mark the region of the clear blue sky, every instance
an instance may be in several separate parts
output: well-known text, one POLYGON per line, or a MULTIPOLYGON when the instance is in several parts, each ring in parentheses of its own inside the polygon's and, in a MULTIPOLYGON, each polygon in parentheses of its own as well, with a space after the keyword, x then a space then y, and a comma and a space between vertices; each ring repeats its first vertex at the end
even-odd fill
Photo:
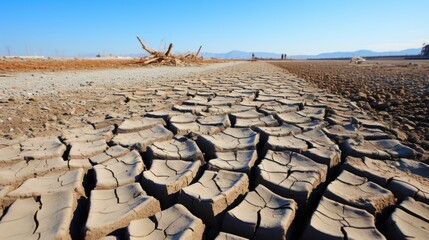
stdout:
POLYGON ((313 54, 325 52, 365 49, 380 51, 420 48, 423 42, 429 42, 429 0, 299 0, 293 1, 267 0, 263 1, 247 0, 178 1, 77 0, 1 0, 0 5, 0 55, 26 55, 27 49, 30 55, 60 56, 77 56, 85 54, 100 53, 126 54, 143 52, 134 35, 140 35, 143 40, 157 50, 164 40, 175 44, 174 50, 182 52, 190 50, 195 51, 202 43, 204 52, 227 52, 231 50, 260 51, 294 54, 313 54))

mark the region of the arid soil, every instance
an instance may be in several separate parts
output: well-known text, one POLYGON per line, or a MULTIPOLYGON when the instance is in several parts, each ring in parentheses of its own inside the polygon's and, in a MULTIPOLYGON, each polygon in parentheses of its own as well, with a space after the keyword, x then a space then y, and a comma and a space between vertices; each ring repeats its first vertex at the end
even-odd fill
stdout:
POLYGON ((139 60, 133 59, 123 59, 125 60, 117 59, 112 60, 104 59, 34 59, 12 58, 0 58, 0 74, 12 73, 19 72, 42 71, 51 72, 68 70, 99 69, 121 68, 132 67, 138 66, 139 60))
POLYGON ((429 169, 427 152, 407 142, 405 133, 378 120, 374 115, 343 96, 330 93, 310 82, 269 63, 257 61, 213 64, 201 67, 164 67, 66 71, 50 73, 40 72, 17 73, 0 78, 0 115, 1 121, 0 154, 0 239, 208 239, 329 239, 426 239, 429 233, 429 169))
POLYGON ((408 134, 408 141, 419 144, 428 151, 429 147, 429 61, 423 60, 372 60, 359 64, 353 64, 346 61, 291 61, 273 62, 274 65, 279 66, 300 77, 314 83, 321 88, 325 89, 334 94, 339 94, 356 102, 357 105, 378 115, 381 120, 394 127, 399 127, 408 134))
MULTIPOLYGON (((229 62, 230 63, 207 64, 201 66, 181 67, 162 66, 152 67, 141 67, 114 69, 85 69, 72 70, 52 72, 48 71, 10 73, 0 78, 0 135, 9 136, 15 136, 21 134, 32 136, 48 135, 50 133, 57 133, 69 125, 81 124, 82 116, 99 116, 122 110, 121 106, 128 107, 132 104, 135 109, 144 108, 130 100, 128 105, 124 105, 120 92, 132 87, 149 84, 160 81, 169 81, 179 79, 196 74, 203 71, 211 71, 237 63, 229 62)), ((51 69, 55 66, 49 65, 51 69)), ((101 65, 106 68, 106 65, 101 65)))
MULTIPOLYGON (((135 67, 142 67, 142 61, 138 59, 102 59, 104 58, 96 59, 68 59, 50 58, 42 59, 20 58, 0 58, 0 76, 3 74, 22 72, 51 72, 69 70, 77 70, 100 69, 126 68, 135 67)), ((226 61, 214 60, 208 59, 198 65, 211 63, 224 62, 226 61)))

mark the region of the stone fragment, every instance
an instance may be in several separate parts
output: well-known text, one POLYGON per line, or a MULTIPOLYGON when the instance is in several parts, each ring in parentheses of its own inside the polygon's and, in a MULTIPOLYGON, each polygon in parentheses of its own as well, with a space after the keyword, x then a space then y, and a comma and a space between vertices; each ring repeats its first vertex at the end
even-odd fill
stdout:
POLYGON ((239 128, 252 128, 252 129, 259 126, 268 127, 275 127, 279 125, 278 121, 271 115, 267 115, 267 116, 256 118, 237 118, 235 121, 234 127, 239 128))
POLYGON ((109 148, 105 151, 104 152, 89 158, 89 160, 92 164, 97 165, 95 164, 100 164, 113 158, 116 158, 124 156, 130 152, 130 150, 119 145, 116 145, 109 148))
POLYGON ((301 110, 303 107, 305 102, 304 101, 302 98, 295 98, 291 99, 277 99, 276 101, 282 104, 283 105, 294 106, 298 106, 301 110))
POLYGON ((344 170, 337 178, 337 179, 329 184, 324 192, 324 196, 337 202, 365 210, 376 217, 380 216, 391 206, 395 205, 395 200, 392 192, 374 183, 363 177, 361 177, 344 170))
POLYGON ((182 205, 177 203, 176 205, 157 213, 151 218, 132 220, 127 228, 127 235, 130 240, 139 239, 175 239, 179 240, 192 239, 199 240, 203 239, 203 235, 205 227, 201 219, 197 218, 182 205))
POLYGON ((372 120, 358 117, 352 117, 352 123, 357 124, 359 124, 363 126, 363 127, 372 128, 377 128, 385 131, 390 129, 389 128, 389 127, 379 121, 372 120))
POLYGON ((324 163, 322 164, 328 165, 328 170, 336 166, 340 163, 341 159, 341 152, 338 146, 332 141, 320 130, 312 130, 302 134, 296 135, 296 138, 306 141, 306 142, 309 147, 309 149, 303 152, 304 155, 319 163, 324 163))
POLYGON ((230 114, 233 119, 255 119, 260 118, 266 116, 262 113, 258 112, 254 109, 246 111, 242 112, 230 113, 232 114, 230 114))
POLYGON ((341 152, 338 146, 333 142, 320 130, 315 130, 292 136, 282 136, 278 137, 274 136, 270 136, 264 148, 276 151, 281 151, 286 150, 293 151, 304 154, 306 156, 319 163, 322 163, 326 165, 331 169, 339 164, 341 159, 341 152))
POLYGON ((178 115, 170 117, 170 123, 190 123, 195 122, 198 118, 199 117, 195 115, 190 113, 183 113, 178 115))
POLYGON ((272 116, 277 117, 279 114, 291 112, 295 112, 299 110, 299 107, 296 105, 276 105, 272 106, 264 106, 258 110, 265 114, 274 115, 272 116))
POLYGON ((95 189, 111 189, 127 184, 137 182, 140 180, 140 175, 145 167, 143 163, 142 159, 139 153, 135 150, 134 150, 123 156, 111 159, 94 166, 95 189))
POLYGON ((195 183, 185 188, 183 188, 178 197, 178 202, 185 206, 195 215, 203 220, 207 224, 212 225, 219 214, 223 212, 241 196, 248 192, 249 180, 246 174, 242 173, 238 173, 221 170, 217 172, 206 170, 201 178, 195 183))
POLYGON ((302 235, 302 239, 372 239, 378 239, 383 240, 386 238, 376 229, 374 216, 363 210, 339 203, 329 199, 322 197, 317 208, 311 218, 302 235))
POLYGON ((231 123, 227 115, 223 114, 224 115, 215 115, 211 116, 201 117, 196 120, 199 124, 205 125, 216 126, 222 126, 226 128, 231 126, 231 123))
POLYGON ((294 125, 298 127, 304 132, 306 132, 314 130, 323 129, 326 125, 327 127, 328 123, 322 120, 313 120, 310 122, 303 123, 297 124, 294 125))
POLYGON ((261 185, 258 185, 254 191, 248 193, 243 201, 238 206, 227 212, 224 218, 222 226, 222 231, 250 239, 290 239, 292 231, 293 221, 295 217, 297 206, 294 200, 290 199, 284 198, 272 192, 268 189, 261 185))
POLYGON ((411 148, 402 144, 397 140, 392 139, 374 140, 365 140, 353 139, 349 139, 344 142, 343 146, 345 150, 346 156, 360 157, 364 156, 377 159, 382 159, 405 158, 413 158, 416 156, 416 152, 411 148))
POLYGON ((89 159, 89 158, 97 155, 104 152, 108 147, 105 140, 103 139, 102 139, 90 142, 74 142, 70 143, 70 145, 69 160, 80 159, 89 159))
POLYGON ((426 239, 429 233, 428 224, 429 226, 429 205, 416 201, 411 198, 406 198, 395 210, 390 216, 387 220, 385 226, 387 230, 387 236, 391 239, 397 240, 410 239, 426 239))
POLYGON ((167 122, 171 117, 182 114, 182 113, 178 111, 174 111, 170 109, 165 109, 167 110, 161 110, 157 111, 149 112, 145 114, 145 117, 154 118, 161 118, 165 121, 167 122))
POLYGON ((117 115, 119 116, 109 116, 105 117, 103 116, 99 117, 95 117, 87 118, 87 123, 91 124, 95 129, 103 129, 107 127, 112 127, 110 126, 118 125, 124 120, 125 116, 121 116, 117 115))
MULTIPOLYGON (((184 105, 176 106, 178 105, 174 106, 179 108, 178 109, 186 109, 181 111, 185 111, 188 109, 192 109, 193 106, 197 107, 194 109, 199 109, 202 111, 203 111, 207 108, 208 100, 208 96, 198 96, 198 95, 190 99, 183 102, 184 105)), ((181 110, 177 110, 179 111, 181 110)))
POLYGON ((74 192, 76 197, 85 196, 85 191, 83 186, 84 170, 81 168, 72 171, 64 172, 59 172, 45 176, 39 177, 31 178, 27 180, 21 185, 16 189, 8 193, 7 196, 14 198, 20 198, 33 197, 40 196, 44 194, 66 191, 74 192))
POLYGON ((218 114, 228 114, 242 112, 248 111, 254 109, 254 107, 248 106, 237 105, 233 105, 231 106, 214 106, 209 108, 208 111, 209 113, 218 114))
POLYGON ((307 117, 311 118, 313 120, 323 120, 325 115, 325 108, 321 107, 315 107, 305 106, 303 110, 296 112, 298 114, 307 117))
POLYGON ((205 163, 203 154, 195 142, 185 137, 176 137, 168 141, 158 142, 154 143, 148 147, 147 151, 147 155, 149 158, 149 160, 157 159, 174 160, 199 161, 203 164, 205 163))
POLYGON ((65 142, 69 144, 73 142, 91 142, 101 140, 103 140, 107 142, 111 140, 113 136, 113 134, 114 126, 112 125, 102 128, 96 129, 91 125, 87 125, 85 126, 80 128, 68 129, 63 131, 61 137, 65 142))
POLYGON ((259 109, 265 106, 277 106, 281 105, 281 104, 275 101, 243 101, 239 104, 241 105, 255 108, 259 108, 259 109))
MULTIPOLYGON (((197 105, 175 105, 172 109, 181 112, 188 112, 194 114, 195 114, 206 111, 207 110, 207 106, 197 105)), ((205 103, 200 103, 203 104, 207 104, 205 103)), ((185 101, 186 102, 190 100, 185 101)))
POLYGON ((251 171, 257 159, 257 150, 239 150, 235 152, 216 152, 216 158, 212 159, 208 162, 208 169, 216 171, 221 170, 227 170, 237 172, 241 172, 245 173, 250 176, 251 171))
POLYGON ((379 129, 360 127, 356 127, 350 124, 348 125, 336 125, 330 126, 326 128, 323 128, 323 131, 331 138, 338 142, 343 141, 349 139, 361 139, 370 140, 387 139, 391 138, 391 135, 386 133, 379 129))
POLYGON ((66 149, 66 146, 60 142, 58 138, 54 137, 38 137, 36 138, 30 138, 18 144, 11 145, 0 149, 0 166, 14 163, 21 160, 36 160, 49 159, 58 157, 62 156, 66 149))
POLYGON ((207 103, 207 106, 228 106, 237 104, 242 100, 239 98, 225 97, 219 96, 217 96, 213 98, 207 103))
POLYGON ((145 152, 147 147, 155 142, 165 141, 173 138, 173 133, 167 129, 160 125, 153 126, 155 127, 137 132, 131 133, 123 133, 117 135, 111 140, 116 144, 126 147, 135 148, 133 149, 138 149, 143 152, 145 152))
POLYGON ((159 202, 154 198, 146 195, 146 194, 138 183, 133 183, 127 185, 121 186, 115 189, 101 190, 94 190, 91 192, 89 213, 85 228, 86 235, 84 239, 92 240, 98 239, 120 228, 126 227, 133 220, 150 217, 156 213, 161 211, 159 202))
POLYGON ((24 181, 35 176, 42 176, 50 172, 57 171, 65 171, 69 170, 68 162, 59 157, 47 160, 18 161, 14 164, 6 166, 0 168, 0 186, 4 186, 11 185, 15 186, 19 185, 24 181))
POLYGON ((193 122, 189 123, 171 123, 170 127, 174 134, 181 135, 186 135, 192 137, 200 135, 212 135, 217 134, 225 130, 227 128, 223 126, 221 126, 203 125, 196 122, 193 122))
POLYGON ((311 122, 312 120, 311 118, 301 115, 296 112, 288 112, 286 113, 278 114, 277 116, 280 122, 284 124, 298 124, 311 122))
POLYGON ((5 215, 0 219, 0 231, 3 239, 71 239, 70 232, 70 228, 74 212, 78 203, 74 195, 71 191, 66 191, 64 192, 58 192, 50 194, 42 194, 39 199, 31 198, 25 198, 16 200, 10 207, 5 215))
POLYGON ((234 128, 229 128, 224 131, 218 134, 212 135, 202 135, 198 136, 197 141, 198 145, 209 158, 215 158, 215 152, 227 151, 231 151, 251 149, 256 149, 259 141, 259 134, 247 128, 242 128, 238 129, 234 128))
POLYGON ((280 196, 293 199, 297 202, 299 210, 303 209, 302 215, 308 208, 310 204, 314 202, 321 193, 321 188, 323 188, 327 174, 327 166, 316 162, 300 154, 288 151, 273 151, 269 150, 258 166, 257 165, 255 185, 261 184, 280 196))
POLYGON ((149 170, 143 172, 141 181, 142 185, 150 195, 158 199, 163 207, 173 205, 177 198, 177 194, 181 189, 190 185, 198 173, 201 165, 201 161, 193 161, 193 162, 178 160, 153 160, 151 167, 149 170))
POLYGON ((408 197, 412 197, 422 202, 429 203, 429 166, 423 163, 407 159, 400 159, 395 161, 389 160, 377 160, 366 157, 358 158, 348 157, 342 167, 344 169, 357 175, 368 178, 370 180, 392 191, 396 198, 402 200, 408 197))
POLYGON ((265 141, 267 140, 269 136, 278 137, 293 135, 295 135, 301 133, 301 129, 293 125, 287 124, 282 124, 282 125, 275 127, 258 127, 254 130, 261 134, 261 139, 265 139, 265 141))
POLYGON ((170 128, 175 134, 192 136, 204 134, 209 135, 216 134, 222 131, 231 126, 231 124, 227 115, 212 115, 214 116, 209 115, 204 117, 198 117, 189 113, 184 114, 172 117, 170 121, 170 128))
POLYGON ((165 126, 166 125, 165 121, 161 118, 152 118, 144 117, 146 118, 142 118, 134 120, 126 120, 119 125, 118 128, 117 132, 120 133, 124 133, 139 132, 139 131, 151 128, 157 125, 161 125, 165 126))
POLYGON ((428 178, 421 178, 420 176, 412 175, 406 176, 400 176, 392 178, 387 187, 391 191, 393 192, 398 199, 403 199, 408 196, 415 198, 415 199, 429 204, 429 182, 428 178))

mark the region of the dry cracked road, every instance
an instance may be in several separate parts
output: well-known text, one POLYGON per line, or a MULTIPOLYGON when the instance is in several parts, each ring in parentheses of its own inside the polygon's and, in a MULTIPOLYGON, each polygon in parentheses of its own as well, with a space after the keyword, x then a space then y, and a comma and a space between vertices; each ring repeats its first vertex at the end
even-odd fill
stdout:
POLYGON ((309 83, 267 63, 249 62, 225 66, 214 71, 199 72, 189 77, 137 84, 94 96, 93 101, 113 106, 116 113, 100 117, 88 117, 79 127, 64 129, 60 135, 28 138, 24 136, 0 140, 0 239, 7 239, 426 239, 429 232, 429 166, 419 161, 420 154, 402 142, 404 134, 383 124, 348 100, 325 92, 309 83))

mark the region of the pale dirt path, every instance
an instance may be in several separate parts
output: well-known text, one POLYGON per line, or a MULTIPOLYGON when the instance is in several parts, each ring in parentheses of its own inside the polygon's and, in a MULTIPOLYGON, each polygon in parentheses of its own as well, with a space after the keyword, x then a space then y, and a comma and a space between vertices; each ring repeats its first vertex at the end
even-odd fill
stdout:
POLYGON ((145 81, 163 81, 171 79, 175 79, 187 76, 191 74, 196 74, 207 71, 215 71, 230 66, 240 64, 240 62, 229 62, 227 63, 218 63, 201 66, 178 67, 164 66, 135 68, 119 69, 87 70, 79 70, 55 72, 41 72, 8 74, 4 77, 0 77, 0 99, 7 99, 12 96, 17 97, 46 96, 51 96, 61 92, 80 90, 84 88, 88 90, 95 87, 110 87, 131 85, 145 81))

